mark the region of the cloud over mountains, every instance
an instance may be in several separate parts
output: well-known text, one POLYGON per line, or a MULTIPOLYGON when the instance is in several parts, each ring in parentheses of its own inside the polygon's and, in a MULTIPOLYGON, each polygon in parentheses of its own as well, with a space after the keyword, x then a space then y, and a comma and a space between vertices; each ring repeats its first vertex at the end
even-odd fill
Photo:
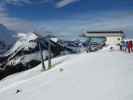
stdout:
MULTIPOLYGON (((81 3, 81 0, 0 0, 0 24, 4 24, 5 25, 10 29, 14 30, 18 32, 27 32, 37 30, 43 33, 47 30, 54 32, 52 33, 63 34, 78 34, 86 30, 121 30, 125 31, 128 35, 133 37, 133 33, 132 35, 133 29, 133 25, 132 21, 133 15, 131 8, 132 7, 128 8, 124 7, 123 9, 115 9, 97 10, 91 10, 89 9, 87 4, 83 5, 85 3, 81 3), (19 8, 22 8, 21 11, 23 11, 22 13, 18 13, 21 12, 19 10, 15 12, 16 13, 14 14, 18 16, 13 16, 9 15, 12 13, 8 7, 8 5, 19 8), (82 11, 78 11, 77 5, 75 5, 69 6, 69 5, 78 3, 78 7, 80 6, 86 9, 88 9, 83 12, 82 11), (24 18, 25 16, 29 18, 36 17, 36 20, 31 20, 24 18), (29 10, 29 6, 34 8, 35 11, 29 10), (28 10, 30 11, 28 13, 27 9, 28 10), (38 18, 42 18, 41 20, 38 18), (44 6, 44 7, 41 6, 45 5, 44 6), (24 7, 26 6, 27 8, 24 7)), ((100 5, 96 4, 93 8, 95 8, 100 5)), ((104 6, 104 5, 105 4, 101 5, 104 6)), ((105 0, 100 0, 103 1, 105 0)))

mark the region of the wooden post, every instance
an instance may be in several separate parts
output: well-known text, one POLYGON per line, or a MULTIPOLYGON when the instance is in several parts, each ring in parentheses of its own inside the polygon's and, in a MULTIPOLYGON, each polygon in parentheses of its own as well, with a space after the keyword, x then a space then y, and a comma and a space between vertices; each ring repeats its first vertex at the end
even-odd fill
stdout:
POLYGON ((49 39, 48 44, 48 54, 49 52, 48 61, 48 69, 50 69, 52 67, 51 62, 51 44, 49 39))
POLYGON ((44 71, 46 70, 44 62, 43 53, 41 46, 39 39, 37 42, 38 42, 40 53, 41 59, 42 67, 44 71))

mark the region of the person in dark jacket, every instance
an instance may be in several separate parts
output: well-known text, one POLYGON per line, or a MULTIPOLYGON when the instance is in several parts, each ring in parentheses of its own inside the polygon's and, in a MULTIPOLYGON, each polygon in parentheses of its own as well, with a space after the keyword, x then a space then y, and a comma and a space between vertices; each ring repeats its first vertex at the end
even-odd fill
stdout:
POLYGON ((120 51, 123 51, 123 45, 121 44, 119 44, 120 48, 120 51))
POLYGON ((125 42, 124 40, 122 45, 124 46, 122 47, 124 52, 128 51, 127 50, 127 46, 128 48, 127 44, 126 40, 125 42))
POLYGON ((128 41, 126 41, 125 44, 125 53, 128 49, 128 41))

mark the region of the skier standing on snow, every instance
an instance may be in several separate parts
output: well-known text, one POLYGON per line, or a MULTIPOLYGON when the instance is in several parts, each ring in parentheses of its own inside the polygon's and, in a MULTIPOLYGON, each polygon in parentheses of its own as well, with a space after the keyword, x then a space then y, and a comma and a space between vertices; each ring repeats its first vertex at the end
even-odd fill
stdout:
POLYGON ((119 44, 120 48, 120 51, 123 51, 123 44, 121 44, 123 43, 119 44))
POLYGON ((126 52, 128 47, 128 42, 127 41, 123 41, 123 51, 126 52))
POLYGON ((128 49, 128 41, 126 41, 125 44, 126 52, 128 49))

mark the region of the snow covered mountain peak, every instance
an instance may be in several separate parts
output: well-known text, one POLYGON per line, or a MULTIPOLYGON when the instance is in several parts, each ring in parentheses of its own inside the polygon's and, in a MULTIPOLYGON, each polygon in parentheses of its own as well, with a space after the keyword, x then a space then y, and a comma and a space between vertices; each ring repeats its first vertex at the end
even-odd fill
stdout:
POLYGON ((18 33, 17 36, 21 41, 29 41, 34 40, 38 38, 38 36, 31 32, 27 33, 18 33))
POLYGON ((18 48, 19 46, 20 48, 20 46, 26 50, 28 50, 30 48, 35 48, 37 44, 34 40, 38 39, 37 38, 37 36, 33 33, 18 33, 18 37, 19 37, 18 41, 16 42, 14 46, 18 48))
POLYGON ((15 44, 13 46, 7 53, 6 55, 10 54, 16 51, 17 50, 21 49, 28 50, 31 48, 31 49, 36 47, 37 45, 36 41, 34 41, 38 38, 37 37, 34 33, 30 32, 31 33, 18 33, 17 36, 17 40, 15 44))

